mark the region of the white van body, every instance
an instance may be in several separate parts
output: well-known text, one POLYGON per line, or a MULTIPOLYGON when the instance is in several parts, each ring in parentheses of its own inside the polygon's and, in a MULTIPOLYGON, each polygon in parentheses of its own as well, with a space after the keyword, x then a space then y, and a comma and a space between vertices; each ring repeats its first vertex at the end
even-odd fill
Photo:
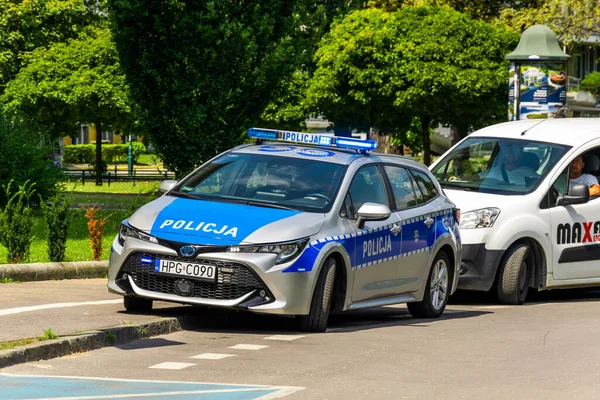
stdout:
MULTIPOLYGON (((511 304, 524 303, 528 288, 545 289, 593 286, 600 285, 600 197, 585 198, 570 196, 576 193, 567 189, 570 183, 569 168, 571 161, 580 155, 584 156, 584 173, 600 178, 600 119, 566 119, 526 120, 494 125, 475 132, 457 144, 430 166, 430 170, 441 184, 446 194, 461 210, 461 234, 463 246, 459 289, 486 291, 496 287, 500 301, 511 304), (520 161, 528 160, 527 172, 511 172, 498 160, 504 148, 514 152, 514 148, 521 148, 520 161), (493 169, 503 172, 491 179, 493 169)), ((583 188, 579 185, 579 195, 583 188)))

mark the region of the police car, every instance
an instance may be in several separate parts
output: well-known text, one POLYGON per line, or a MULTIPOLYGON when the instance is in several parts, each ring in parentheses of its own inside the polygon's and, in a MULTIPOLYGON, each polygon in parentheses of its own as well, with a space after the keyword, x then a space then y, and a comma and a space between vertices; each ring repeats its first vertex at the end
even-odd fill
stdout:
POLYGON ((368 153, 376 147, 376 142, 340 137, 252 128, 249 133, 256 143, 239 146, 212 159, 179 182, 165 181, 160 186, 163 196, 141 208, 123 223, 112 245, 108 286, 111 292, 123 295, 125 309, 131 312, 151 310, 153 300, 253 311, 259 313, 298 316, 299 328, 308 331, 325 331, 330 311, 340 311, 408 302, 409 312, 416 317, 439 318, 457 284, 456 268, 460 265, 460 240, 458 228, 458 211, 443 194, 439 185, 423 165, 405 157, 368 153))
POLYGON ((595 182, 600 176, 600 119, 549 119, 545 120, 526 120, 494 125, 473 133, 461 141, 433 164, 430 168, 448 196, 462 211, 460 229, 463 242, 462 263, 458 288, 481 291, 496 290, 500 302, 519 305, 525 301, 529 288, 544 289, 592 286, 600 285, 600 197, 590 197, 589 185, 578 185, 573 179, 582 180, 583 175, 571 176, 570 165, 576 159, 583 160, 583 171, 587 182, 595 182))

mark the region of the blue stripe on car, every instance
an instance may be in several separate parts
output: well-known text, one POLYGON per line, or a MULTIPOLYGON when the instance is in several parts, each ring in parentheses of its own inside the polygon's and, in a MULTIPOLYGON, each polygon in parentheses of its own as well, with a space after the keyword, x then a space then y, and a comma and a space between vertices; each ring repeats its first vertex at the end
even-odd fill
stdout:
POLYGON ((300 214, 296 211, 277 209, 228 203, 178 198, 161 210, 153 224, 150 234, 162 239, 194 244, 221 245, 236 245, 241 243, 255 231, 271 223, 300 214))
POLYGON ((446 210, 403 221, 402 226, 403 233, 414 232, 410 239, 402 241, 402 235, 394 236, 389 230, 392 225, 341 236, 330 237, 314 240, 308 244, 302 255, 289 267, 281 272, 307 272, 311 271, 320 252, 325 245, 331 242, 336 242, 343 246, 350 257, 353 269, 360 269, 393 259, 402 258, 426 251, 430 251, 435 244, 436 236, 439 237, 443 234, 447 234, 454 225, 454 216, 452 210, 446 210), (424 228, 423 220, 429 217, 435 218, 437 222, 435 229, 429 228, 424 228), (377 244, 372 252, 365 252, 364 246, 367 240, 377 244))

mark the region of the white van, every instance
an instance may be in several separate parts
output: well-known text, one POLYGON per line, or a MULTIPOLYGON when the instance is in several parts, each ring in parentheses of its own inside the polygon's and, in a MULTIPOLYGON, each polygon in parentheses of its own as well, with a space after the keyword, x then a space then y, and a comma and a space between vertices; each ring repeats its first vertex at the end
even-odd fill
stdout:
POLYGON ((579 119, 566 118, 562 119, 526 120, 499 124, 476 131, 454 146, 430 167, 446 194, 462 211, 460 227, 463 246, 459 289, 486 291, 496 288, 500 302, 511 304, 523 304, 529 288, 544 289, 595 286, 600 286, 600 197, 589 197, 588 186, 570 184, 569 164, 581 154, 585 161, 583 172, 600 179, 600 119, 583 118, 579 119))

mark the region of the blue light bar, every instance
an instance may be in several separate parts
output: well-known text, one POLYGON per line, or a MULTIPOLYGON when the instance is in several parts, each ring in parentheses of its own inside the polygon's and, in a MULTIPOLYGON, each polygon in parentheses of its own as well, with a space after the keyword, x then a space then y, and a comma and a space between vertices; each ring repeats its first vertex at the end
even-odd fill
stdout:
POLYGON ((324 146, 335 146, 335 147, 365 151, 376 150, 377 144, 375 141, 323 135, 299 132, 274 130, 270 129, 256 128, 250 128, 247 135, 252 138, 282 141, 297 143, 310 144, 324 146))

